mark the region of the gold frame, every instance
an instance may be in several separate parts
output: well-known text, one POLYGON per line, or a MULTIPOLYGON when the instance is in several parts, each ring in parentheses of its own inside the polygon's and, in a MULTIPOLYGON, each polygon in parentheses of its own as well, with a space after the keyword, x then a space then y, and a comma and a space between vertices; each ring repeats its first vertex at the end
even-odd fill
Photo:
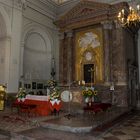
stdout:
MULTIPOLYGON (((82 81, 84 76, 83 73, 83 65, 86 64, 94 64, 95 68, 94 76, 94 80, 95 82, 91 84, 97 84, 103 82, 103 38, 102 29, 101 27, 97 27, 95 28, 90 28, 82 30, 76 32, 75 37, 75 45, 76 43, 75 48, 76 46, 75 53, 76 61, 75 65, 76 79, 74 80, 81 81, 82 81), (89 45, 85 47, 81 47, 79 43, 79 39, 87 32, 92 32, 97 35, 98 39, 100 42, 100 46, 99 46, 95 48, 94 48, 90 45, 89 45), (93 56, 91 60, 86 60, 85 57, 86 52, 91 52, 93 56)), ((88 83, 88 85, 90 84, 92 83, 88 83)))

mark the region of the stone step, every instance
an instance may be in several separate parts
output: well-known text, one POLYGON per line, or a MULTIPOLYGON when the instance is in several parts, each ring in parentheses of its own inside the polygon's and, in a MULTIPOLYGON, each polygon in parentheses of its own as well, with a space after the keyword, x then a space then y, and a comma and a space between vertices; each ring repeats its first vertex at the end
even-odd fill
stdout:
POLYGON ((43 128, 47 128, 57 130, 70 132, 75 133, 86 133, 90 132, 93 128, 93 126, 78 127, 71 126, 59 125, 61 124, 57 125, 59 124, 47 123, 45 123, 41 125, 43 128))
POLYGON ((10 140, 10 137, 0 134, 0 140, 10 140))
POLYGON ((48 121, 45 121, 41 122, 41 126, 44 128, 47 128, 57 130, 70 132, 77 133, 87 133, 91 131, 91 130, 97 126, 93 125, 93 123, 91 123, 91 122, 87 117, 86 119, 80 116, 65 116, 57 119, 53 119, 48 121))

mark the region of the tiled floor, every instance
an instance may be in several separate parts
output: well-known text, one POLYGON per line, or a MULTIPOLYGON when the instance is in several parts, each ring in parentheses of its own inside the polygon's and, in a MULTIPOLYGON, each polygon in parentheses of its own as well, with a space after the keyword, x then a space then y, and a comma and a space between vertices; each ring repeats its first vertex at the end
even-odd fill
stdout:
POLYGON ((47 129, 42 128, 42 127, 19 133, 20 134, 24 135, 37 140, 46 140, 44 139, 51 140, 140 140, 140 113, 138 112, 136 113, 130 114, 124 118, 121 118, 121 122, 118 122, 114 124, 114 126, 110 127, 112 128, 108 127, 104 128, 104 127, 99 130, 95 133, 95 130, 89 133, 72 133, 68 132, 60 131, 55 130, 47 129), (100 131, 99 133, 97 132, 100 131))
MULTIPOLYGON (((10 119, 6 118, 7 114, 7 112, 0 112, 0 140, 9 140, 7 139, 16 140, 24 140, 22 139, 31 140, 140 140, 140 112, 138 111, 137 111, 119 118, 119 120, 115 121, 112 122, 114 123, 108 123, 108 124, 93 130, 89 133, 73 133, 64 131, 60 131, 51 129, 44 128, 40 126, 41 122, 46 122, 46 120, 51 119, 57 117, 55 116, 42 117, 34 118, 26 118, 26 119, 22 116, 23 117, 14 115, 16 114, 11 115, 10 119), (10 134, 12 135, 10 139, 10 134)), ((91 118, 85 119, 81 120, 87 122, 85 121, 91 122, 91 118)), ((71 120, 71 123, 76 123, 71 120)), ((62 117, 61 115, 58 117, 62 117)))
POLYGON ((103 135, 101 136, 103 137, 98 140, 140 140, 140 112, 136 112, 134 113, 133 113, 127 117, 123 119, 125 120, 120 123, 115 127, 114 128, 103 135))

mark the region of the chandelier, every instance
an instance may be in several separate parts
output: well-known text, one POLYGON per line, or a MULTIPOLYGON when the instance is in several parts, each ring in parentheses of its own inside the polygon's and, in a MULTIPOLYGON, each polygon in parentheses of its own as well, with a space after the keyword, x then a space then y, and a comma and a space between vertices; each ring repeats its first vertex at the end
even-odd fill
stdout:
POLYGON ((129 6, 129 10, 127 11, 126 12, 123 8, 118 14, 118 19, 122 25, 123 26, 128 26, 135 25, 136 26, 139 22, 140 24, 140 5, 138 4, 133 4, 133 6, 129 6))

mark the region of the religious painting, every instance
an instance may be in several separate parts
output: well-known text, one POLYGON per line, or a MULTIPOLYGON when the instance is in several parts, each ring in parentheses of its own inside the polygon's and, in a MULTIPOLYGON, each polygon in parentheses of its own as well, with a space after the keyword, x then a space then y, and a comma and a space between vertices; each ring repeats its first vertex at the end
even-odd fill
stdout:
POLYGON ((83 65, 84 69, 83 67, 84 71, 84 79, 85 83, 94 83, 94 64, 85 64, 83 65))
POLYGON ((32 82, 32 89, 36 89, 36 82, 32 82))
POLYGON ((89 32, 91 31, 87 32, 86 32, 80 37, 79 38, 78 42, 80 47, 85 47, 85 48, 90 45, 92 48, 96 48, 96 47, 100 46, 100 42, 98 38, 97 34, 96 34, 93 32, 89 32))
POLYGON ((31 89, 31 84, 27 83, 25 83, 24 86, 25 89, 31 89))
POLYGON ((94 83, 99 83, 103 82, 103 34, 102 29, 100 26, 97 26, 93 27, 89 27, 77 30, 76 29, 75 39, 76 45, 75 56, 76 64, 75 62, 76 79, 77 81, 81 81, 84 80, 85 82, 90 84, 91 82, 94 83), (92 77, 92 79, 90 79, 91 77, 91 73, 88 72, 88 68, 91 68, 89 67, 94 67, 94 71, 92 77))
POLYGON ((37 85, 37 89, 43 89, 44 85, 43 87, 43 83, 38 83, 37 85))

